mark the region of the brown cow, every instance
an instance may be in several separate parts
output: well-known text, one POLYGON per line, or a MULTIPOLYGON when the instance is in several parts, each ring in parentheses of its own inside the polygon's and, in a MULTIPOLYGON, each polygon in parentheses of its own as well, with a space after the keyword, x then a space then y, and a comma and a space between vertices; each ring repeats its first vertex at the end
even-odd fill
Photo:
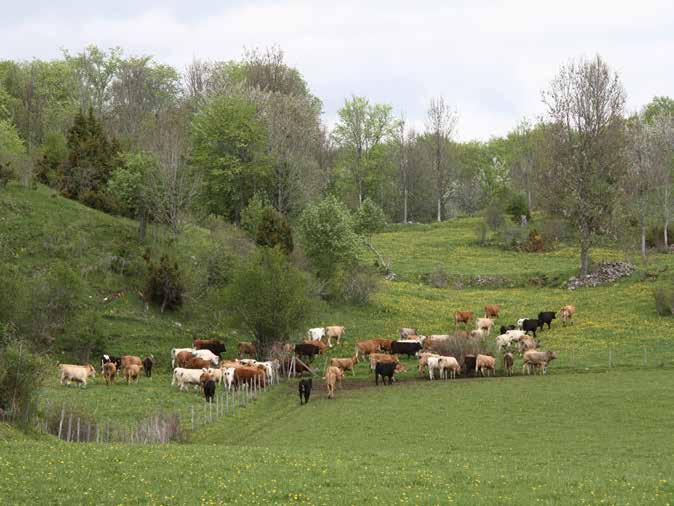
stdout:
POLYGON ((239 367, 234 369, 234 383, 236 387, 244 384, 251 386, 255 384, 263 388, 266 384, 266 375, 264 370, 253 367, 243 366, 245 367, 239 367))
POLYGON ((370 340, 374 342, 379 346, 379 350, 389 352, 391 351, 391 347, 393 340, 389 339, 377 338, 370 340))
POLYGON ((252 342, 242 342, 237 343, 237 347, 239 356, 247 355, 253 357, 257 356, 257 351, 256 344, 252 342))
POLYGON ((206 369, 210 368, 212 364, 210 360, 206 360, 199 357, 195 357, 193 356, 187 361, 183 367, 187 369, 206 369))
POLYGON ((129 385, 134 379, 137 384, 139 379, 140 374, 141 366, 137 364, 128 364, 124 369, 124 377, 129 385))
POLYGON ((475 372, 478 373, 478 369, 483 376, 485 376, 484 372, 486 368, 489 374, 490 370, 493 376, 495 373, 495 358, 487 355, 478 354, 476 358, 475 372))
POLYGON ((175 366, 179 368, 187 368, 187 365, 193 357, 192 351, 181 351, 176 354, 175 359, 175 366))
POLYGON ((342 370, 338 367, 330 366, 326 371, 326 373, 323 379, 326 381, 326 386, 328 393, 328 398, 334 398, 335 389, 337 382, 343 380, 344 374, 342 370))
POLYGON ((564 326, 568 323, 572 323, 572 317, 576 311, 576 307, 573 305, 564 305, 560 310, 560 314, 563 326, 564 326))
POLYGON ((377 343, 373 340, 367 340, 363 341, 357 341, 355 348, 355 354, 358 355, 363 354, 361 355, 367 356, 373 353, 377 353, 379 351, 379 347, 377 343))
POLYGON ((473 313, 470 311, 458 311, 454 313, 455 325, 456 327, 460 323, 462 323, 467 326, 470 321, 471 321, 473 317, 473 313))
POLYGON ((142 368, 142 362, 141 358, 137 356, 125 355, 121 357, 121 368, 124 369, 129 365, 137 365, 142 368))
POLYGON ((508 352, 504 354, 503 359, 503 365, 504 369, 508 376, 512 376, 513 370, 513 365, 514 361, 513 354, 509 352, 508 352))
POLYGON ((344 371, 351 370, 353 376, 355 376, 355 367, 358 362, 358 356, 357 354, 350 358, 334 358, 330 360, 330 366, 337 367, 344 371))
POLYGON ((399 363, 399 359, 397 355, 393 355, 385 353, 374 353, 369 355, 371 371, 374 371, 377 363, 383 363, 390 362, 399 363))
POLYGON ((319 354, 323 354, 324 351, 329 348, 328 344, 322 341, 318 341, 306 340, 303 342, 306 344, 310 344, 318 348, 319 348, 319 354))
POLYGON ((500 306, 495 304, 488 304, 484 306, 485 312, 485 318, 498 318, 500 311, 500 306))
POLYGON ((109 362, 104 364, 103 369, 103 374, 107 385, 114 383, 115 378, 117 370, 115 362, 109 362))

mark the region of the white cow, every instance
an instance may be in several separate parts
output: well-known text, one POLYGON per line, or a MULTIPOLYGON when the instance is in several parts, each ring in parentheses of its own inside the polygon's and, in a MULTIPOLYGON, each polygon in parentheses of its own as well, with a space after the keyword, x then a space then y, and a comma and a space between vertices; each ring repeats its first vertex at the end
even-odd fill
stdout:
POLYGON ((86 387, 88 377, 95 378, 95 368, 90 364, 82 366, 80 365, 60 364, 60 370, 61 372, 60 381, 62 385, 69 385, 72 380, 79 383, 81 387, 86 387))
POLYGON ((201 375, 205 372, 201 369, 197 369, 175 368, 173 374, 172 385, 179 385, 181 391, 186 389, 188 385, 194 385, 196 390, 199 388, 201 375))
POLYGON ((187 351, 191 353, 192 353, 197 350, 193 348, 175 348, 171 350, 172 363, 171 361, 172 367, 173 368, 175 368, 175 363, 176 357, 180 352, 187 351))
POLYGON ((326 335, 326 333, 325 328, 310 328, 307 332, 307 336, 309 340, 314 341, 321 341, 326 335))
POLYGON ((454 380, 456 376, 456 373, 460 371, 460 366, 458 362, 455 357, 447 356, 442 356, 440 359, 440 364, 441 372, 444 376, 446 380, 447 376, 447 371, 450 371, 451 377, 454 380))
POLYGON ((224 378, 224 374, 222 369, 218 368, 210 368, 206 369, 202 369, 202 371, 207 373, 211 375, 212 379, 217 383, 223 384, 224 378))
POLYGON ((235 372, 236 368, 233 367, 229 367, 224 369, 224 380, 228 390, 231 390, 235 377, 235 372))
POLYGON ((214 366, 218 366, 220 358, 208 349, 201 349, 199 350, 193 350, 192 355, 201 359, 210 361, 214 366))
POLYGON ((439 375, 441 379, 443 375, 441 364, 441 356, 434 355, 427 357, 426 362, 428 369, 429 375, 429 379, 432 381, 434 378, 434 373, 437 369, 439 375))

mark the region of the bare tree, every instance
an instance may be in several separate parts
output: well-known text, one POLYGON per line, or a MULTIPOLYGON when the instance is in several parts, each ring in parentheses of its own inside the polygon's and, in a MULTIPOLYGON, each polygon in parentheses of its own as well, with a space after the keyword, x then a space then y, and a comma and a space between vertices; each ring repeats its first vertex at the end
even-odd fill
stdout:
POLYGON ((657 204, 659 208, 664 227, 663 237, 665 249, 669 247, 669 242, 668 229, 672 215, 674 175, 674 116, 668 112, 664 112, 651 117, 650 124, 654 131, 657 148, 656 181, 655 190, 657 204))
POLYGON ((450 158, 449 151, 450 141, 455 129, 458 118, 457 112, 449 108, 443 97, 431 99, 427 115, 427 132, 432 139, 433 159, 433 165, 436 181, 437 221, 442 221, 442 210, 445 204, 450 178, 450 158))
POLYGON ((406 130, 406 122, 404 116, 398 120, 395 132, 395 141, 397 149, 397 162, 399 182, 403 200, 402 219, 403 223, 408 223, 408 218, 409 181, 410 177, 410 151, 416 140, 416 135, 414 131, 410 130, 406 130))
POLYGON ((606 231, 620 196, 620 182, 626 170, 624 114, 625 94, 618 75, 612 71, 599 55, 590 60, 582 59, 563 65, 547 91, 543 91, 543 101, 547 107, 551 124, 549 130, 553 164, 546 174, 544 188, 548 193, 546 203, 551 211, 559 213, 577 227, 579 233, 580 251, 580 271, 582 275, 588 274, 590 262, 590 249, 595 236, 606 231))

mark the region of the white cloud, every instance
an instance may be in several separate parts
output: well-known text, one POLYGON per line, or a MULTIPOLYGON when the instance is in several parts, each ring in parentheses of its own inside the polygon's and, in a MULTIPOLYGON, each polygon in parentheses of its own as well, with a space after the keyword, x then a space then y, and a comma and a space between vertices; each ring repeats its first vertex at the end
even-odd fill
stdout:
POLYGON ((181 69, 194 57, 223 60, 240 57, 243 48, 279 44, 286 52, 287 60, 304 74, 315 94, 323 98, 327 122, 334 121, 336 110, 351 93, 366 95, 374 101, 391 103, 397 111, 404 111, 410 122, 422 126, 429 98, 441 94, 460 111, 459 135, 463 140, 503 134, 525 116, 532 117, 543 112, 540 95, 562 63, 573 57, 599 53, 622 74, 631 109, 638 108, 657 94, 674 94, 674 67, 668 64, 674 45, 674 5, 664 1, 643 1, 638 4, 602 1, 573 0, 563 3, 525 1, 397 2, 345 0, 337 3, 302 1, 236 3, 216 9, 195 4, 188 16, 177 8, 158 4, 143 8, 142 1, 125 15, 110 16, 102 3, 100 10, 61 12, 41 15, 39 10, 3 29, 0 58, 57 57, 61 46, 75 51, 92 42, 104 47, 121 46, 130 54, 151 54, 181 69))

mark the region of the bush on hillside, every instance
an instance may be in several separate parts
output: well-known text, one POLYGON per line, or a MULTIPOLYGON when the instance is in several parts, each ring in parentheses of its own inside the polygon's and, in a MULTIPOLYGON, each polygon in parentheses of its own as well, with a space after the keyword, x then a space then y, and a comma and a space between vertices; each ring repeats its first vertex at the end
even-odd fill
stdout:
POLYGON ((360 265, 356 265, 347 271, 340 273, 337 278, 338 287, 338 298, 347 303, 355 305, 364 305, 368 304, 370 297, 378 288, 380 284, 380 277, 375 269, 360 265))
POLYGON ((9 181, 13 176, 13 171, 9 163, 4 164, 0 161, 0 190, 7 185, 9 181))
POLYGON ((267 207, 263 212, 257 228, 256 237, 256 242, 258 246, 269 247, 279 247, 284 253, 289 254, 292 252, 294 247, 293 242, 292 230, 286 218, 272 207, 267 207))
POLYGON ((672 316, 674 313, 674 287, 665 287, 663 288, 659 288, 654 291, 654 299, 657 313, 661 316, 672 316))
POLYGON ((36 411, 38 393, 44 381, 46 373, 50 369, 42 357, 31 352, 26 343, 21 341, 12 341, 0 349, 0 407, 15 417, 19 424, 27 425, 30 421, 30 415, 36 411))
POLYGON ((154 261, 151 257, 150 253, 146 252, 144 256, 147 266, 148 271, 146 283, 145 295, 146 301, 153 303, 159 306, 161 311, 170 310, 176 310, 182 306, 184 293, 185 289, 183 284, 181 272, 176 261, 171 258, 166 254, 162 255, 159 262, 154 261))
POLYGON ((466 355, 488 354, 494 356, 494 351, 486 339, 481 340, 456 336, 450 336, 450 338, 439 342, 433 345, 433 351, 441 355, 447 356, 451 356, 455 357, 463 369, 466 355))
POLYGON ((510 198, 506 206, 506 211, 510 216, 513 223, 522 224, 522 217, 526 217, 527 223, 531 218, 526 196, 520 193, 513 193, 510 198))
POLYGON ((306 323, 313 314, 315 306, 315 300, 312 296, 313 287, 309 275, 293 267, 286 256, 277 249, 262 248, 240 269, 236 271, 226 295, 227 306, 234 312, 234 324, 251 334, 260 345, 257 351, 262 355, 275 342, 288 340, 297 332, 301 331, 306 323))
POLYGON ((256 192, 248 202, 245 208, 241 212, 241 216, 240 221, 241 227, 254 237, 257 232, 259 224, 261 223, 264 212, 270 205, 267 199, 261 194, 256 192))

